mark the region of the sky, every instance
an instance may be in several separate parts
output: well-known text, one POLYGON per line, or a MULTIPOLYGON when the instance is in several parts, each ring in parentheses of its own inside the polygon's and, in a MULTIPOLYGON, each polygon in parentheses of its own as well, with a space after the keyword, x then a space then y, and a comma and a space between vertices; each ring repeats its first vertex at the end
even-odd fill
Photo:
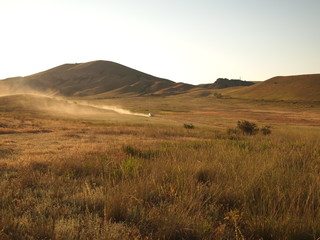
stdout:
POLYGON ((320 73, 320 0, 0 0, 0 79, 18 76, 25 76, 52 68, 67 63, 79 63, 98 60, 113 61, 155 76, 192 84, 211 83, 218 78, 240 79, 251 81, 263 81, 275 76, 320 73))

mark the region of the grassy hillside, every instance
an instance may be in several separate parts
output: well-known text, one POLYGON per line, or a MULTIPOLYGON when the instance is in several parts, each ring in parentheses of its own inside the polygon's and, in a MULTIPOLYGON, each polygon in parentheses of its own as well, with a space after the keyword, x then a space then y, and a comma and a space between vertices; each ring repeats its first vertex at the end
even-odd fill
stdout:
POLYGON ((252 86, 244 88, 238 89, 236 91, 230 92, 230 89, 225 91, 229 91, 231 96, 244 98, 255 99, 278 100, 301 101, 320 101, 320 74, 315 74, 311 75, 304 75, 281 77, 275 77, 268 80, 264 82, 258 83, 252 86))
POLYGON ((175 85, 174 82, 164 79, 158 78, 153 76, 130 68, 113 62, 103 61, 95 61, 81 64, 65 64, 46 71, 25 77, 9 79, 0 82, 0 88, 1 92, 9 91, 21 93, 26 92, 36 92, 66 96, 85 96, 102 94, 107 92, 114 91, 114 94, 124 94, 129 92, 137 95, 146 94, 150 94, 161 89, 168 88, 175 85))

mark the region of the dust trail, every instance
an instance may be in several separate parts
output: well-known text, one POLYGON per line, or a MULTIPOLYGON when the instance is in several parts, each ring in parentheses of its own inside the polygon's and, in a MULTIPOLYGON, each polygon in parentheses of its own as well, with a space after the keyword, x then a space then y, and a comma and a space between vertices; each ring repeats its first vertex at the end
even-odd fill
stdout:
POLYGON ((110 110, 118 113, 121 114, 131 115, 138 116, 148 117, 148 115, 146 114, 138 113, 134 113, 128 110, 120 108, 115 106, 103 105, 97 105, 85 103, 80 103, 79 105, 92 107, 105 110, 110 110))
POLYGON ((118 107, 110 105, 100 105, 92 104, 89 102, 77 101, 69 99, 59 96, 53 96, 49 94, 41 93, 33 93, 22 93, 8 94, 0 93, 0 97, 16 96, 20 98, 17 98, 21 104, 28 107, 32 106, 32 108, 49 111, 50 112, 64 112, 74 114, 80 113, 81 114, 93 114, 97 113, 97 110, 109 110, 121 114, 131 115, 145 117, 149 115, 140 113, 135 113, 125 109, 118 107))

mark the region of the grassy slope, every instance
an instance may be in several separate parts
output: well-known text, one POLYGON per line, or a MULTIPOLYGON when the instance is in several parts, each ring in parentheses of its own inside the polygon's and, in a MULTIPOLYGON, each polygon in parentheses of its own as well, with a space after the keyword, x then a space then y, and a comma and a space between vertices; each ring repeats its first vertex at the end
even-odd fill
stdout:
POLYGON ((94 95, 116 90, 119 89, 118 93, 126 93, 130 91, 136 94, 145 93, 151 93, 155 91, 175 85, 174 82, 164 79, 158 78, 116 63, 105 61, 95 61, 81 64, 65 64, 43 72, 35 74, 22 78, 11 79, 0 82, 0 88, 1 92, 8 88, 14 91, 20 88, 19 92, 23 92, 24 88, 28 93, 31 89, 42 92, 47 92, 67 96, 83 96, 94 95), (127 87, 127 89, 122 89, 123 87, 127 87))
POLYGON ((232 92, 232 90, 226 90, 231 96, 244 98, 255 99, 278 100, 301 101, 320 101, 320 74, 315 74, 311 75, 301 75, 297 76, 277 77, 272 78, 268 80, 249 87, 238 89, 232 92))

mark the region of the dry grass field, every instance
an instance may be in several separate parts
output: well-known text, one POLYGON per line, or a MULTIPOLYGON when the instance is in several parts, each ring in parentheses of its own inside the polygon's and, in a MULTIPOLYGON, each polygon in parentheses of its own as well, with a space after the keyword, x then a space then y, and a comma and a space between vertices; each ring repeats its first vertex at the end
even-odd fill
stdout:
POLYGON ((183 239, 187 240, 200 239, 293 239, 317 240, 320 236, 320 103, 275 102, 217 98, 212 95, 205 97, 192 97, 188 96, 117 98, 98 100, 60 100, 28 95, 0 97, 0 239, 114 239, 183 239), (259 128, 270 125, 271 134, 264 135, 260 130, 253 135, 243 134, 237 127, 238 120, 245 120, 256 123, 259 128), (92 106, 116 106, 141 114, 154 113, 155 117, 150 118, 140 115, 119 114, 110 110, 99 109, 92 106))

